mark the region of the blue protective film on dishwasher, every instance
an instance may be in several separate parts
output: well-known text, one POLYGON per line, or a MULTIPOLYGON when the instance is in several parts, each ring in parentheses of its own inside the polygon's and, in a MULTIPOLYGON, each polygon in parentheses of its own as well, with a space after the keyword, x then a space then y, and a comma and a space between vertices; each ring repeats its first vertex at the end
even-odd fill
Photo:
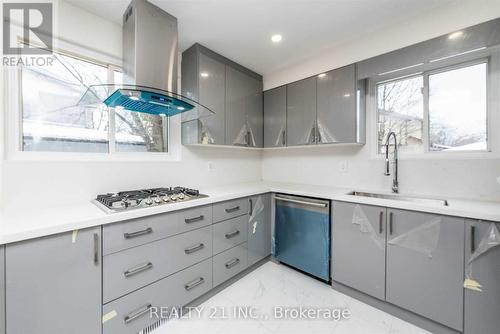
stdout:
POLYGON ((277 203, 276 205, 274 238, 273 247, 273 254, 279 261, 327 281, 329 280, 330 237, 330 223, 328 213, 320 212, 277 203))

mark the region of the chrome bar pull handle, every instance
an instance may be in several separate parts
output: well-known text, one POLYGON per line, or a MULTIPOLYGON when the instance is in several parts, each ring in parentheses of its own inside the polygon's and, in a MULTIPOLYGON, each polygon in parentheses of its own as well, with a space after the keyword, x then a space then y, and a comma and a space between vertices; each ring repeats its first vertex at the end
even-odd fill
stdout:
POLYGON ((379 214, 379 234, 382 234, 383 230, 383 212, 382 210, 379 214))
POLYGON ((150 262, 143 264, 137 267, 129 269, 124 272, 124 276, 127 278, 137 274, 144 271, 152 268, 153 266, 154 265, 150 262))
POLYGON ((470 229, 470 250, 471 254, 475 252, 475 226, 471 226, 470 229))
POLYGON ((390 212, 389 217, 389 235, 392 235, 393 233, 393 212, 390 212))
POLYGON ((250 217, 253 213, 253 201, 250 197, 249 202, 250 207, 249 212, 250 217))
POLYGON ((185 254, 190 254, 195 252, 204 248, 204 244, 203 243, 199 243, 199 244, 185 249, 185 254))
POLYGON ((196 280, 190 282, 186 284, 185 285, 184 287, 186 291, 188 291, 194 288, 199 285, 204 283, 205 281, 203 277, 201 277, 196 280))
POLYGON ((99 237, 97 233, 94 233, 93 236, 93 258, 94 264, 98 264, 99 262, 99 237))
POLYGON ((237 258, 235 258, 229 261, 230 262, 225 263, 225 267, 228 269, 232 268, 233 267, 239 263, 241 261, 237 258))
POLYGON ((228 239, 232 238, 238 235, 239 233, 240 235, 240 231, 236 229, 236 230, 233 231, 226 234, 225 233, 225 238, 228 239))
POLYGON ((228 208, 225 209, 226 213, 229 213, 234 212, 240 210, 240 206, 234 206, 236 207, 228 208))
POLYGON ((325 208, 329 205, 325 203, 322 203, 312 202, 306 201, 293 199, 276 196, 275 195, 275 200, 277 200, 289 202, 298 204, 302 204, 306 205, 319 207, 324 208, 325 208))
POLYGON ((192 223, 200 221, 204 219, 204 215, 199 215, 201 216, 191 218, 187 218, 185 219, 185 223, 189 224, 192 223))
POLYGON ((124 317, 124 322, 127 324, 146 314, 152 307, 152 305, 151 304, 147 304, 136 311, 124 317))
POLYGON ((149 227, 143 230, 137 231, 136 232, 124 233, 124 238, 127 239, 128 239, 144 235, 152 233, 153 231, 151 227, 149 227))

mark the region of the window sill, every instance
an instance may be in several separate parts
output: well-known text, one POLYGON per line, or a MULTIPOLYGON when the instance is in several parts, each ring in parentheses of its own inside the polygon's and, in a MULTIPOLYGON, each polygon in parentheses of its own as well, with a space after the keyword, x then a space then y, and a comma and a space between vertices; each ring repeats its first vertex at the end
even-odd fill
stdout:
POLYGON ((152 152, 148 153, 144 152, 111 153, 87 153, 83 152, 79 153, 67 152, 16 152, 7 155, 7 161, 42 161, 50 162, 54 161, 61 162, 73 162, 77 161, 88 162, 167 162, 175 162, 181 160, 180 154, 166 153, 160 153, 152 152))

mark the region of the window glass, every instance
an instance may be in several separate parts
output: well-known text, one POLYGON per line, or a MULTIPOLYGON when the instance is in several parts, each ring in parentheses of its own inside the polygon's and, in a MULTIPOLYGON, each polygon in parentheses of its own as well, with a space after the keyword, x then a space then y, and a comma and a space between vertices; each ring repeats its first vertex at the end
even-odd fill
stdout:
POLYGON ((486 92, 487 74, 487 63, 483 63, 475 65, 429 75, 429 150, 435 151, 487 150, 487 96, 486 92))
POLYGON ((118 108, 115 108, 115 122, 116 134, 115 138, 116 144, 116 151, 125 152, 167 152, 166 137, 166 118, 160 116, 152 115, 145 113, 132 112, 118 108))
MULTIPOLYGON (((117 152, 167 152, 167 118, 160 116, 152 115, 144 113, 132 112, 119 108, 115 108, 115 140, 117 152)), ((117 70, 113 71, 114 83, 119 84, 123 84, 123 74, 117 70)))
POLYGON ((54 60, 52 66, 30 66, 21 68, 22 102, 22 137, 23 151, 85 152, 108 152, 108 113, 106 108, 100 107, 93 108, 80 106, 79 102, 89 85, 98 84, 105 84, 107 80, 107 67, 60 54, 53 54, 54 60))
POLYGON ((377 85, 378 133, 378 149, 379 153, 384 153, 385 149, 384 145, 388 134, 393 131, 396 135, 400 151, 404 152, 413 153, 423 152, 423 121, 424 117, 422 88, 423 88, 423 76, 418 76, 382 83, 377 85))

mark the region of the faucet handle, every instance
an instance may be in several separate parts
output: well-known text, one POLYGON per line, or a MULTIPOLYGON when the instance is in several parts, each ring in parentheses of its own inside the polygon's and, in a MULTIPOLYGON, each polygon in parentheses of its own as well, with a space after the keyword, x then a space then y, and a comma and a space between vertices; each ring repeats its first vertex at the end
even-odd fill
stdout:
POLYGON ((390 162, 388 158, 386 158, 385 161, 385 170, 384 175, 388 176, 392 175, 390 173, 390 162))

